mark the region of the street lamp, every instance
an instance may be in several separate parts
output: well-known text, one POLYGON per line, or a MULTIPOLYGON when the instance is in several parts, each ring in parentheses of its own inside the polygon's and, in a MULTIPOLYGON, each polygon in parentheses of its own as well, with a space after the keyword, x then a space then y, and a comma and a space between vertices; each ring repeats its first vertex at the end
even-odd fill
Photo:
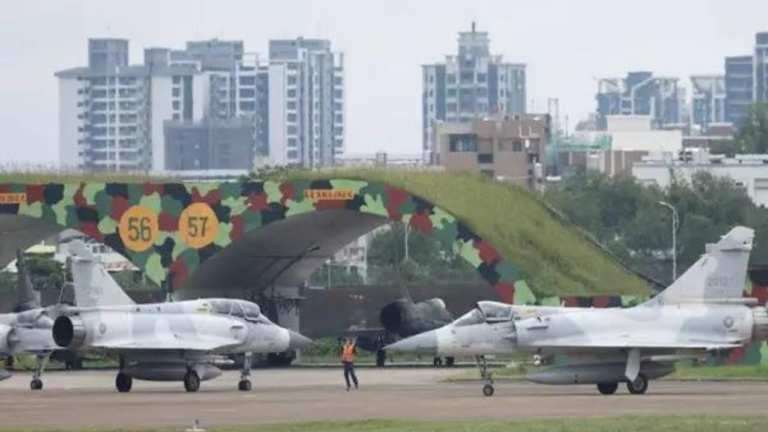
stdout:
POLYGON ((672 281, 674 282, 677 278, 676 248, 676 233, 679 223, 679 219, 678 214, 675 207, 669 203, 664 201, 660 201, 659 204, 670 209, 672 212, 672 245, 673 267, 672 271, 673 275, 672 281))

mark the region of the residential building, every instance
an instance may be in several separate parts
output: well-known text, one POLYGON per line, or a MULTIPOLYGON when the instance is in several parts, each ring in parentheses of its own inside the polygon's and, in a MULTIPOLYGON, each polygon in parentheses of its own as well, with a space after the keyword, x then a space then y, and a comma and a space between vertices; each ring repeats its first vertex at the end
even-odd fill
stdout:
POLYGON ((278 164, 299 164, 310 168, 333 165, 337 156, 344 152, 345 142, 344 120, 345 116, 344 65, 343 53, 332 52, 330 40, 297 38, 285 40, 270 40, 269 45, 268 95, 269 105, 269 154, 278 164))
POLYGON ((505 63, 501 56, 490 55, 490 40, 487 32, 477 31, 474 22, 469 32, 459 32, 457 55, 446 56, 446 62, 422 65, 423 77, 422 108, 423 132, 423 149, 426 155, 433 154, 430 146, 435 140, 431 134, 434 130, 433 125, 437 122, 467 122, 488 117, 526 114, 526 68, 525 64, 505 63))
POLYGON ((768 155, 738 155, 734 158, 727 158, 722 155, 712 155, 705 149, 688 149, 676 158, 670 156, 659 158, 649 158, 632 166, 632 174, 641 182, 645 184, 653 184, 664 188, 669 186, 673 179, 685 180, 690 181, 695 174, 703 171, 719 177, 727 177, 732 179, 738 187, 742 187, 756 205, 764 207, 768 206, 768 155))
POLYGON ((725 75, 697 75, 691 77, 692 91, 692 123, 698 127, 702 134, 706 134, 708 129, 711 124, 719 124, 725 122, 726 95, 725 80, 725 75))
POLYGON ((438 122, 434 124, 432 152, 431 160, 449 171, 458 171, 480 173, 502 180, 507 180, 521 184, 533 190, 542 188, 545 169, 545 152, 550 137, 551 121, 549 115, 525 115, 521 116, 509 116, 502 119, 480 119, 464 122, 438 122))
POLYGON ((556 149, 557 155, 558 175, 566 174, 576 169, 592 169, 611 176, 630 172, 634 164, 652 155, 656 157, 675 154, 682 148, 683 132, 679 129, 653 129, 651 116, 607 116, 606 131, 580 131, 572 136, 569 143, 556 149))
MULTIPOLYGON (((166 154, 164 123, 169 120, 196 123, 204 118, 219 121, 246 119, 253 124, 251 145, 258 161, 272 165, 297 164, 309 167, 332 165, 345 147, 343 55, 331 51, 330 40, 300 39, 270 41, 270 60, 264 63, 257 54, 246 52, 242 41, 211 40, 187 42, 184 50, 156 47, 145 49, 143 65, 129 66, 127 39, 93 39, 89 45, 89 67, 70 69, 57 73, 60 89, 60 157, 62 165, 77 168, 101 170, 149 170, 158 171, 176 169, 174 165, 165 166, 166 154)), ((215 166, 220 162, 213 162, 200 164, 215 166)))
POLYGON ((598 128, 602 130, 607 129, 607 117, 619 115, 635 115, 650 116, 654 128, 662 128, 669 125, 680 124, 683 120, 681 116, 681 89, 678 85, 678 78, 672 77, 658 77, 647 71, 629 72, 625 78, 603 78, 598 80, 597 107, 597 118, 598 128))
POLYGON ((187 65, 177 66, 166 65, 155 67, 142 65, 134 66, 129 64, 128 41, 121 39, 90 39, 88 51, 89 66, 57 71, 59 82, 59 140, 60 164, 65 167, 97 171, 135 171, 162 170, 164 158, 163 133, 163 121, 168 119, 191 120, 202 118, 202 87, 196 69, 187 65))
POLYGON ((768 32, 761 32, 756 34, 755 38, 755 42, 753 62, 754 71, 753 94, 753 100, 757 102, 768 102, 768 32))
POLYGON ((252 168, 255 154, 254 139, 254 123, 245 117, 224 120, 208 119, 197 122, 165 121, 165 166, 167 170, 248 170, 252 168))
POLYGON ((748 108, 753 103, 754 82, 753 75, 754 73, 753 56, 739 56, 725 58, 725 72, 726 106, 725 110, 726 121, 730 122, 735 125, 739 125, 748 108))

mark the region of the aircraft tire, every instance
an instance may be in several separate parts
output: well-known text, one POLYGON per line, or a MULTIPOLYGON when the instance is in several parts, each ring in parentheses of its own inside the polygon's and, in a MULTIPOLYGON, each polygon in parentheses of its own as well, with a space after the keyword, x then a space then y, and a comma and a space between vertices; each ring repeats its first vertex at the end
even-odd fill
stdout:
POLYGON ((492 384, 486 384, 483 388, 483 395, 487 397, 492 397, 495 391, 495 390, 492 384))
POLYGON ((187 392, 197 392, 200 387, 200 380, 198 374, 193 370, 189 370, 184 378, 184 387, 187 392))
POLYGON ((116 388, 120 393, 126 393, 131 391, 132 385, 132 377, 131 377, 121 372, 117 374, 115 382, 116 388))
POLYGON ((31 381, 30 385, 30 389, 33 390, 42 390, 43 388, 43 384, 42 380, 38 379, 35 379, 31 381))
POLYGON ((453 367, 455 362, 455 358, 453 357, 446 357, 445 360, 445 366, 448 367, 453 367))
POLYGON ((607 395, 611 395, 615 394, 618 388, 618 383, 599 383, 601 384, 597 384, 597 388, 600 393, 600 394, 607 395))
POLYGON ((250 380, 240 380, 238 384, 238 390, 241 391, 246 392, 251 391, 252 387, 251 382, 250 380))
POLYGON ((645 394, 647 390, 649 385, 648 380, 643 374, 639 374, 637 378, 636 378, 634 382, 627 382, 627 389, 631 394, 636 395, 645 394))

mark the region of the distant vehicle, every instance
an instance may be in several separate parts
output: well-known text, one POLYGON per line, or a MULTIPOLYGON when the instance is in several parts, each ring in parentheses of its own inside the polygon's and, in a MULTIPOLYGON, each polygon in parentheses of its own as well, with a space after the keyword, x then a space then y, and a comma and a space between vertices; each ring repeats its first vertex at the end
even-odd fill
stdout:
POLYGON ((447 326, 411 337, 388 346, 387 350, 434 352, 444 355, 475 354, 484 384, 483 393, 488 397, 494 393, 492 376, 487 370, 484 355, 496 353, 529 352, 541 359, 561 353, 568 356, 568 364, 531 373, 526 378, 533 382, 549 384, 595 384, 601 394, 614 394, 622 381, 633 395, 647 392, 649 381, 672 373, 678 359, 705 357, 709 352, 741 347, 753 341, 768 339, 768 317, 764 308, 751 308, 742 297, 748 262, 753 243, 754 231, 744 227, 735 227, 716 244, 707 245, 706 253, 669 287, 654 298, 640 305, 626 309, 544 308, 515 306, 492 302, 480 302, 478 307, 447 326))
MULTIPOLYGON (((35 291, 31 282, 25 256, 22 251, 17 251, 18 285, 19 300, 16 312, 7 314, 0 314, 0 356, 12 357, 21 354, 31 354, 36 356, 36 366, 30 386, 31 390, 39 390, 43 388, 42 375, 46 364, 52 352, 59 349, 53 341, 51 331, 58 308, 55 306, 47 308, 42 308, 40 302, 40 293, 35 291)), ((0 370, 0 380, 10 378, 12 374, 6 370, 0 370)))
POLYGON ((222 372, 216 365, 227 361, 223 356, 231 354, 244 354, 245 358, 238 387, 241 391, 251 391, 250 372, 253 353, 272 353, 301 348, 311 342, 308 338, 273 323, 262 314, 258 305, 247 301, 227 299, 208 299, 170 303, 136 304, 127 296, 81 241, 75 241, 69 246, 73 257, 71 266, 77 307, 63 307, 52 328, 53 339, 58 346, 79 352, 100 351, 118 354, 119 368, 115 384, 119 392, 131 391, 133 379, 160 381, 182 381, 187 392, 197 392, 200 382, 218 377, 222 372))

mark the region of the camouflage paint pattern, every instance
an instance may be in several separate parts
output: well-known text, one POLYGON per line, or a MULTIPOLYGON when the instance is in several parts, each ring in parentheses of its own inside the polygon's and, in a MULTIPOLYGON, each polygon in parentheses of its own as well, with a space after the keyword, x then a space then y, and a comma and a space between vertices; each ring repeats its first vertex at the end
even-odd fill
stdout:
POLYGON ((172 290, 177 290, 202 263, 249 232, 290 217, 311 212, 335 209, 351 210, 409 224, 412 228, 440 240, 443 245, 454 250, 496 290, 501 300, 511 302, 520 296, 530 297, 532 291, 521 279, 520 268, 505 259, 486 241, 478 236, 448 211, 402 189, 379 183, 339 179, 277 182, 259 181, 244 183, 102 183, 0 184, 0 214, 16 214, 36 218, 65 227, 75 229, 109 246, 130 260, 153 281, 172 290), (146 248, 133 245, 126 241, 126 225, 120 223, 124 215, 136 205, 142 208, 137 217, 150 215, 155 224, 147 224, 146 230, 152 232, 151 241, 146 248), (216 217, 216 224, 207 227, 208 239, 192 238, 179 230, 182 225, 191 230, 187 213, 196 205, 193 215, 200 216, 200 203, 216 217), (515 294, 519 285, 521 294, 515 294))

